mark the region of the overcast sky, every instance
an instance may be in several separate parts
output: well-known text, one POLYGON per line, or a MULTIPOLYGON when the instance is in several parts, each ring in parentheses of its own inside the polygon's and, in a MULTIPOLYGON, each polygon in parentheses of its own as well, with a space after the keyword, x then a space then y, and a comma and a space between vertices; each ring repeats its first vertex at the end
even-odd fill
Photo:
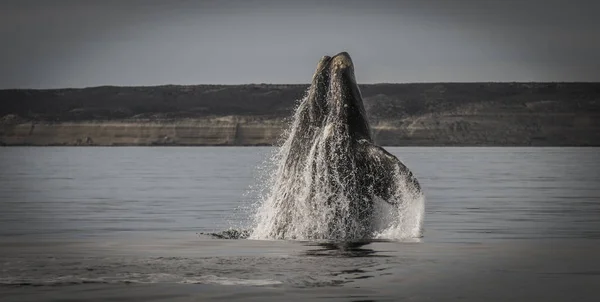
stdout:
POLYGON ((247 0, 233 1, 73 0, 3 1, 0 6, 0 88, 55 88, 112 85, 282 83, 309 83, 319 57, 347 50, 354 60, 357 80, 361 83, 511 81, 600 81, 600 1, 515 0, 321 1, 308 0, 286 1, 247 0))

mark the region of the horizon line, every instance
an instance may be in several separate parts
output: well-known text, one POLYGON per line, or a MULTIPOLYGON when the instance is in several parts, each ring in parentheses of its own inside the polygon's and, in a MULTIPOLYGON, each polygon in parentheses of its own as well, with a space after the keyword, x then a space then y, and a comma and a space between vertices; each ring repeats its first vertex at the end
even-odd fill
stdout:
MULTIPOLYGON (((311 83, 245 83, 241 84, 165 84, 143 85, 113 85, 109 84, 105 85, 78 87, 48 88, 0 88, 0 91, 17 90, 77 90, 82 89, 105 88, 109 87, 114 88, 132 88, 167 87, 171 86, 180 87, 209 86, 291 86, 309 86, 311 83)), ((438 84, 600 84, 600 81, 474 81, 470 82, 466 81, 434 81, 430 82, 389 82, 367 83, 358 83, 358 85, 415 85, 438 84)))

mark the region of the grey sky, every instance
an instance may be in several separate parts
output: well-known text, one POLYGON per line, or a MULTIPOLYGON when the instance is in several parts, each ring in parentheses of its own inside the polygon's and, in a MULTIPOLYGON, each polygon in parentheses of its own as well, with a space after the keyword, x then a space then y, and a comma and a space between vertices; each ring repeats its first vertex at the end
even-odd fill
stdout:
POLYGON ((600 81, 600 1, 512 0, 326 1, 303 0, 291 1, 152 1, 129 0, 117 1, 55 0, 33 1, 21 0, 0 2, 0 88, 48 88, 111 85, 282 83, 308 83, 318 60, 322 55, 348 51, 355 62, 357 80, 362 83, 396 82, 547 81, 600 81))

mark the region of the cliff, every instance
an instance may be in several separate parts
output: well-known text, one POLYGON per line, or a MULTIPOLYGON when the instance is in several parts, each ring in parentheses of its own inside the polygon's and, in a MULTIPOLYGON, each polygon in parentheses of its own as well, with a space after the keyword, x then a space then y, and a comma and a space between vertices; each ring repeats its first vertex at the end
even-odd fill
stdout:
MULTIPOLYGON (((305 93, 307 85, 258 85, 212 85, 137 87, 99 87, 79 89, 33 90, 0 90, 0 144, 7 145, 268 145, 276 143, 282 131, 286 128, 297 102, 305 93)), ((600 83, 429 83, 425 84, 386 84, 360 85, 376 143, 389 146, 404 145, 433 146, 437 145, 554 146, 600 146, 600 83)))

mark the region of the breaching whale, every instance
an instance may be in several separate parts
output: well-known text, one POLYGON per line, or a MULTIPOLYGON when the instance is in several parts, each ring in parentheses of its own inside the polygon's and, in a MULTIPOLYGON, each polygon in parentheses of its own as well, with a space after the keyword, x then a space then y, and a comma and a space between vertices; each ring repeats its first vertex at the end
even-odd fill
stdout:
POLYGON ((275 158, 277 168, 268 185, 268 190, 256 214, 255 224, 250 237, 260 239, 346 240, 372 238, 383 231, 395 228, 408 237, 419 237, 421 232, 424 199, 419 182, 410 170, 396 157, 374 143, 364 107, 361 93, 355 78, 353 62, 348 53, 342 52, 332 57, 324 56, 319 62, 306 96, 297 107, 292 124, 286 134, 286 139, 275 158))

